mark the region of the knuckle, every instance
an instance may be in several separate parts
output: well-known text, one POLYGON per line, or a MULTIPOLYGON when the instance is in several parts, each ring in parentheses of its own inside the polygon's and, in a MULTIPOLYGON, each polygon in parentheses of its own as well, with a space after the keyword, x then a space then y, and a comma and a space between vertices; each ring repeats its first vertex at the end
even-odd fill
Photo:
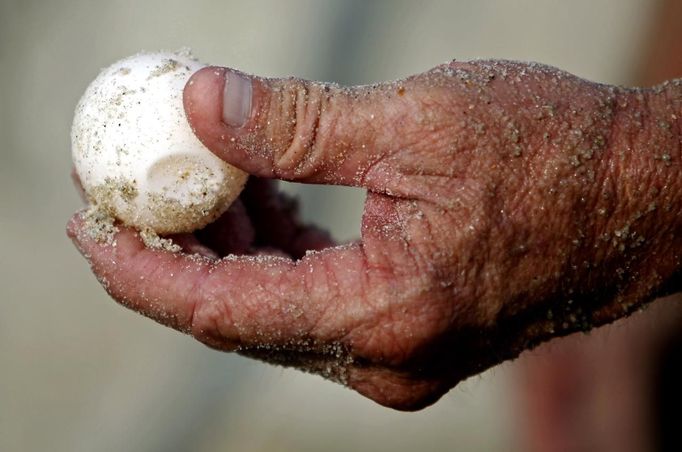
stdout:
POLYGON ((421 295, 395 294, 389 305, 379 308, 378 312, 361 327, 354 332, 352 340, 352 348, 359 356, 372 362, 397 368, 408 368, 423 356, 430 355, 437 338, 441 336, 447 329, 450 316, 444 314, 440 303, 433 303, 431 294, 421 295))
POLYGON ((349 382, 351 387, 363 395, 384 406, 403 411, 417 411, 437 401, 451 386, 446 379, 435 378, 431 379, 422 379, 405 373, 383 368, 372 368, 352 371, 349 382))
POLYGON ((330 116, 327 112, 329 89, 323 85, 319 85, 308 82, 297 82, 291 87, 281 92, 281 107, 278 113, 281 116, 278 121, 280 127, 278 140, 279 144, 273 155, 273 169, 277 177, 299 179, 312 176, 324 167, 324 138, 329 135, 329 128, 325 126, 322 120, 330 116))
POLYGON ((217 288, 212 286, 212 284, 207 280, 193 291, 192 300, 194 307, 193 315, 190 326, 190 334, 199 341, 210 347, 222 350, 232 350, 239 343, 239 339, 235 331, 225 331, 226 326, 233 324, 231 312, 217 288))

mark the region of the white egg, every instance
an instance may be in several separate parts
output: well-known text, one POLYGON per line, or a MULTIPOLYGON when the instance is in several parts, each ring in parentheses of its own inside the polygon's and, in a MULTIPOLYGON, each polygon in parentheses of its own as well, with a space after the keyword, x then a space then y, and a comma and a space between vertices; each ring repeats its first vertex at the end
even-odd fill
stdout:
POLYGON ((183 89, 190 76, 204 66, 186 52, 172 53, 140 53, 121 60, 102 71, 89 86, 77 106, 71 133, 73 159, 78 176, 90 201, 127 225, 161 234, 188 232, 200 229, 220 216, 238 196, 247 178, 247 174, 221 160, 208 150, 192 132, 183 107, 183 89))

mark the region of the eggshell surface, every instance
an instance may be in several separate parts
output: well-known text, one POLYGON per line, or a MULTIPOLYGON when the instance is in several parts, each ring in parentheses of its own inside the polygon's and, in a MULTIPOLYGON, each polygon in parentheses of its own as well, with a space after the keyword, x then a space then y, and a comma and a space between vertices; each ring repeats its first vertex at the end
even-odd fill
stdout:
POLYGON ((77 106, 71 132, 73 161, 82 185, 90 201, 127 225, 140 229, 150 229, 159 234, 189 232, 200 229, 220 216, 238 196, 247 178, 247 174, 221 160, 208 150, 192 132, 183 107, 183 89, 191 75, 204 66, 186 53, 159 52, 139 54, 119 61, 103 70, 87 89, 77 106))

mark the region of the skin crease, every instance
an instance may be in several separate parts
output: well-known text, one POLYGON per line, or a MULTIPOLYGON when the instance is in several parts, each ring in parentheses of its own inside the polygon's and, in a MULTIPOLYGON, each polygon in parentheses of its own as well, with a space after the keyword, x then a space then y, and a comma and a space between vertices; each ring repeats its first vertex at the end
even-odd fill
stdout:
POLYGON ((680 138, 682 86, 675 82, 649 90, 632 90, 591 83, 546 66, 500 61, 447 64, 397 82, 350 88, 293 79, 253 79, 252 115, 242 127, 232 128, 220 120, 226 68, 207 68, 197 72, 187 84, 183 98, 190 122, 201 141, 222 159, 254 175, 239 204, 228 211, 233 220, 196 235, 198 241, 228 258, 219 259, 145 249, 134 232, 122 227, 113 246, 93 242, 76 214, 67 231, 111 296, 132 309, 192 336, 212 347, 310 371, 342 383, 381 404, 401 410, 415 410, 431 404, 460 381, 550 339, 611 322, 632 312, 658 295, 679 290, 681 259, 680 138), (357 186, 367 189, 360 242, 333 247, 324 232, 297 224, 292 204, 277 195, 268 179, 357 186), (221 246, 227 236, 236 244, 221 246))

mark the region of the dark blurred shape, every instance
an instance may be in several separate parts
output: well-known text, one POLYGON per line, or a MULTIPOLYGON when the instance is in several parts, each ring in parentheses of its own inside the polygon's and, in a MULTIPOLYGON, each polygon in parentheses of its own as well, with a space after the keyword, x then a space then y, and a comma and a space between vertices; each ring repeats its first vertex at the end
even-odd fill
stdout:
POLYGON ((682 1, 676 0, 659 0, 659 8, 650 24, 649 37, 638 73, 637 81, 647 86, 659 83, 669 79, 682 77, 682 1))
POLYGON ((668 339, 661 348, 659 364, 655 378, 654 394, 655 426, 654 432, 658 440, 657 450, 661 452, 677 452, 682 451, 682 436, 679 430, 680 415, 679 411, 682 404, 682 326, 678 322, 678 327, 673 336, 668 339))
MULTIPOLYGON (((652 389, 653 397, 653 433, 655 437, 656 450, 663 452, 675 452, 682 451, 682 437, 679 430, 679 410, 682 405, 682 335, 682 322, 678 321, 675 329, 662 342, 659 351, 660 355, 655 369, 652 389)), ((640 70, 639 82, 648 85, 654 85, 670 79, 682 77, 682 2, 678 0, 661 0, 649 33, 649 40, 640 70)))

